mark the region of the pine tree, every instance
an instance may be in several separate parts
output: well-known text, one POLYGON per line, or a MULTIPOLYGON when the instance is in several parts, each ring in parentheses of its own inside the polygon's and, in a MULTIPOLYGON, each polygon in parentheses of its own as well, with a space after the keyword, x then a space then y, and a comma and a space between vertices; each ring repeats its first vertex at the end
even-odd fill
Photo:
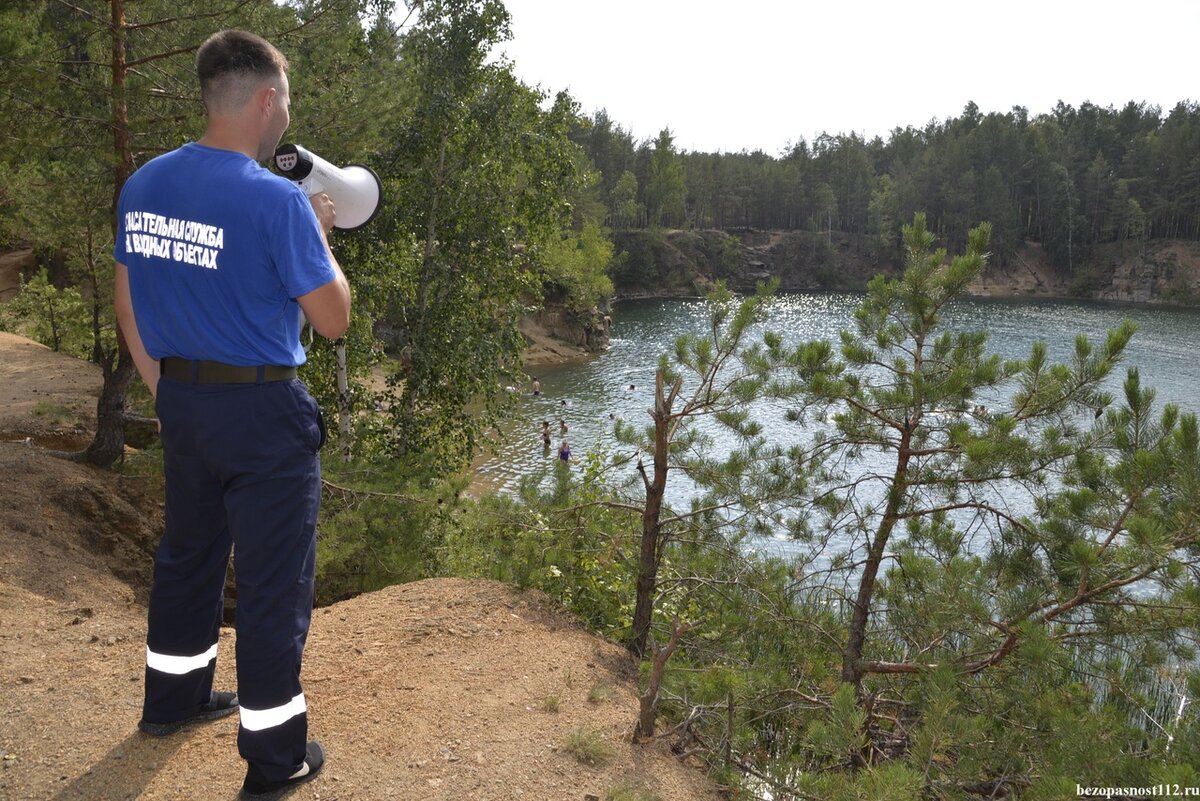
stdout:
MULTIPOLYGON (((797 530, 829 568, 803 561, 798 587, 830 592, 829 574, 840 576, 845 598, 840 678, 867 716, 854 727, 867 736, 846 758, 846 765, 868 765, 900 755, 935 785, 994 781, 999 764, 1020 765, 1023 779, 1009 778, 1009 789, 1049 769, 1078 771, 1083 752, 1053 758, 1054 749, 1031 749, 1028 738, 996 737, 995 720, 954 710, 1004 701, 1016 717, 1058 714, 1069 720, 1080 709, 1050 695, 1063 679, 1081 688, 1079 698, 1101 703, 1108 687, 1153 688, 1155 669, 1178 676, 1191 659, 1200 604, 1187 578, 1200 533, 1197 420, 1169 405, 1159 413, 1131 368, 1119 403, 1103 388, 1135 330, 1125 322, 1097 346, 1080 336, 1069 362, 1054 365, 1039 342, 1026 359, 1005 361, 986 353, 986 332, 947 331, 943 313, 983 268, 989 227, 972 229, 966 253, 948 260, 919 215, 904 230, 908 259, 902 279, 877 278, 837 347, 823 340, 788 348, 769 336, 760 370, 773 377, 778 394, 800 399, 791 416, 812 426, 809 442, 786 457, 798 472, 816 469, 814 491, 798 505, 797 530), (987 758, 974 753, 992 741, 987 758)), ((1120 752, 1134 736, 1135 705, 1109 699, 1103 707, 1109 740, 1120 752)))

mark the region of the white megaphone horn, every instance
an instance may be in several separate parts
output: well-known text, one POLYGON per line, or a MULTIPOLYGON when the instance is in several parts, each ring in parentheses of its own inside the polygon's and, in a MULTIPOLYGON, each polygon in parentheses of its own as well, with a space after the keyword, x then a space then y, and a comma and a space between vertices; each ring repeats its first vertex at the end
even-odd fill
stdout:
POLYGON ((380 179, 369 167, 357 164, 339 168, 299 145, 285 144, 278 147, 275 153, 275 166, 283 176, 294 181, 310 196, 325 192, 333 202, 336 213, 335 227, 342 230, 354 230, 364 225, 374 217, 381 205, 382 191, 380 179))

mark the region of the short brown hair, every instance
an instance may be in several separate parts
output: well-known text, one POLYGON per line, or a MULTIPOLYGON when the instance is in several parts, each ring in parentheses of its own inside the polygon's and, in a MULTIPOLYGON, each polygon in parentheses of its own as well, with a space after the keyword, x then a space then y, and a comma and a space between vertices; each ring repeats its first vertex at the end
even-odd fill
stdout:
POLYGON ((202 44, 197 53, 196 64, 202 99, 209 111, 241 108, 263 81, 288 73, 289 66, 286 57, 276 48, 260 36, 240 30, 229 29, 213 34, 202 44))

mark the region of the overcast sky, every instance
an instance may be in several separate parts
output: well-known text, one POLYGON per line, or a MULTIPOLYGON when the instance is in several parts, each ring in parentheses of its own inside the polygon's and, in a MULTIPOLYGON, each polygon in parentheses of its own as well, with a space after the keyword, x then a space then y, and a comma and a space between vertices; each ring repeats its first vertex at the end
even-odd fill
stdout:
POLYGON ((679 150, 735 152, 760 149, 775 156, 801 136, 811 142, 820 132, 852 132, 886 139, 891 129, 959 115, 972 99, 984 113, 1025 106, 1032 115, 1050 111, 1058 101, 1121 107, 1131 99, 1161 106, 1165 112, 1181 100, 1200 100, 1200 0, 831 0, 819 3, 801 0, 504 0, 512 18, 513 39, 502 47, 522 81, 551 93, 567 89, 588 115, 601 108, 640 142, 670 126, 679 150))

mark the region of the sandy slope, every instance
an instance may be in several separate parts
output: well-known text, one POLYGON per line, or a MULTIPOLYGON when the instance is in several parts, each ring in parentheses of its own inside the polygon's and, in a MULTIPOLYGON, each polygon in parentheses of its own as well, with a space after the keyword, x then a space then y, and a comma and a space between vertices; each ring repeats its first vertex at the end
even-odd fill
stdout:
MULTIPOLYGON (((665 801, 719 797, 697 769, 682 764, 660 743, 635 747, 627 742, 635 712, 636 663, 618 647, 587 634, 542 596, 491 582, 437 579, 396 587, 315 611, 303 675, 313 735, 323 741, 330 759, 324 773, 288 799, 431 799, 600 799, 621 784, 641 785, 665 801), (612 757, 600 767, 582 764, 563 748, 570 731, 587 728, 612 748, 612 757), (596 687, 606 688, 598 702, 587 699, 596 687), (557 699, 559 712, 547 711, 547 699, 557 699)), ((159 522, 157 479, 108 473, 54 458, 37 446, 42 439, 60 446, 84 437, 99 377, 93 368, 13 337, 0 335, 0 535, 0 770, 0 800, 234 799, 245 769, 236 752, 236 716, 157 740, 137 733, 144 654, 145 590, 159 522), (38 397, 78 413, 63 420, 32 413, 38 397)), ((233 630, 222 631, 219 661, 220 686, 233 688, 233 630)))

